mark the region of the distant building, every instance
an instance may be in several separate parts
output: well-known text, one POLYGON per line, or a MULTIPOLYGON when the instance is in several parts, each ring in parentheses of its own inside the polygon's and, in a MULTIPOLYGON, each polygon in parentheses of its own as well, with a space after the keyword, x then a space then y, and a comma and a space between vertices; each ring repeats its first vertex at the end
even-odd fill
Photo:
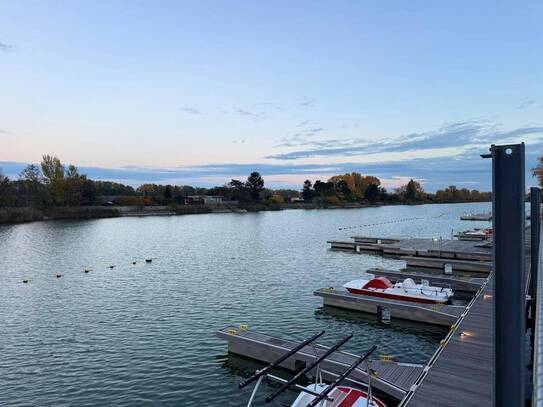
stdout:
POLYGON ((224 203, 223 202, 223 196, 201 195, 191 195, 193 196, 189 196, 185 197, 184 201, 186 205, 195 204, 216 205, 224 203))
POLYGON ((288 198, 288 201, 292 203, 301 202, 305 201, 304 200, 303 198, 294 196, 292 196, 288 198))

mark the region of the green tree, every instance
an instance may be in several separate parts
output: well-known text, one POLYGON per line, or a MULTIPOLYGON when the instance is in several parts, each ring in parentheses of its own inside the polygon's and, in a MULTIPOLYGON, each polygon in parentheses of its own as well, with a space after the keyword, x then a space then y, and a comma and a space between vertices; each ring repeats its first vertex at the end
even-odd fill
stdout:
POLYGON ((310 180, 305 180, 303 185, 302 194, 302 198, 306 201, 311 201, 313 198, 315 194, 313 189, 312 188, 312 184, 310 180))
POLYGON ((376 202, 380 195, 380 191, 378 185, 374 183, 370 183, 367 187, 365 191, 364 197, 370 201, 371 203, 376 202))
POLYGON ((164 192, 164 199, 168 201, 172 199, 172 186, 170 185, 166 185, 164 192))
POLYGON ((57 205, 65 203, 64 174, 64 167, 58 158, 48 155, 44 155, 41 164, 41 168, 44 178, 45 184, 48 190, 53 203, 57 205))
POLYGON ((232 179, 230 183, 228 184, 229 186, 232 190, 232 199, 235 200, 242 202, 245 202, 250 200, 250 196, 249 191, 246 185, 247 184, 243 182, 238 180, 232 179))
POLYGON ((412 180, 414 179, 409 179, 411 180, 407 183, 405 190, 405 198, 408 200, 416 200, 422 197, 423 190, 419 182, 412 180))
POLYGON ((23 200, 25 206, 42 207, 46 205, 47 201, 47 193, 43 184, 42 183, 42 178, 40 168, 34 164, 29 164, 19 175, 19 177, 23 186, 24 192, 24 196, 23 200))
POLYGON ((70 164, 65 171, 65 174, 63 182, 64 184, 64 191, 65 201, 68 206, 77 206, 81 205, 83 198, 83 187, 86 180, 86 176, 80 174, 76 166, 70 164))
POLYGON ((10 206, 10 181, 8 177, 2 174, 1 169, 0 170, 0 207, 5 206, 10 206))
POLYGON ((344 179, 341 180, 335 184, 335 187, 336 191, 344 196, 347 196, 351 194, 351 191, 348 184, 344 179))
POLYGON ((246 186, 252 199, 255 200, 260 200, 260 194, 264 188, 264 180, 258 172, 252 172, 247 179, 246 186))

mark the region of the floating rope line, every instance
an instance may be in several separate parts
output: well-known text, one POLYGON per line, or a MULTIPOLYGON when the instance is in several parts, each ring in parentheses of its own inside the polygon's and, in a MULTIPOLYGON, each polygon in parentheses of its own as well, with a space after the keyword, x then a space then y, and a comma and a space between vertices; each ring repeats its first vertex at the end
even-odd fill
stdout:
POLYGON ((337 228, 341 231, 342 230, 347 230, 366 227, 377 226, 381 225, 399 223, 403 222, 407 222, 416 220, 431 219, 436 219, 441 217, 445 215, 447 213, 440 213, 442 214, 432 217, 419 217, 407 218, 397 219, 388 221, 358 225, 348 226, 337 228))

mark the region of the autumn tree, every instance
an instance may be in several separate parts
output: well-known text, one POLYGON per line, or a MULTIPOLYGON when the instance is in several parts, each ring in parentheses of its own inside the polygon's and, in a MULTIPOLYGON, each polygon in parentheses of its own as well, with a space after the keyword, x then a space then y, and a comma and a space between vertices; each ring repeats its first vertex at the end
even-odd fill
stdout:
POLYGON ((48 155, 44 155, 41 164, 41 168, 45 184, 49 192, 49 194, 54 204, 64 204, 65 200, 64 181, 64 167, 58 158, 48 155))
POLYGON ((420 183, 411 179, 410 179, 405 188, 405 198, 408 200, 416 200, 422 198, 423 190, 420 183))
POLYGON ((535 176, 538 180, 539 185, 543 187, 543 156, 542 156, 538 158, 537 166, 531 169, 533 176, 535 176))

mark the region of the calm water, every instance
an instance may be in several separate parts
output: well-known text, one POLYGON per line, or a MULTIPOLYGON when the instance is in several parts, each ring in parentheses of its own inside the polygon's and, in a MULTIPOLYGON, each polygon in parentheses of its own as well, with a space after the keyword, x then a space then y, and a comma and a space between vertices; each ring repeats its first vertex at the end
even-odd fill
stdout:
MULTIPOLYGON (((322 329, 328 330, 323 343, 330 344, 344 335, 354 332, 355 338, 344 348, 358 354, 375 342, 381 353, 396 354, 401 362, 425 362, 435 350, 444 331, 422 325, 402 323, 384 325, 376 322, 374 317, 322 307, 322 300, 311 295, 314 289, 326 286, 339 286, 371 267, 402 268, 402 262, 374 256, 330 251, 325 241, 361 235, 417 237, 450 237, 452 231, 485 224, 460 222, 458 218, 464 212, 489 211, 490 204, 475 204, 407 206, 342 210, 296 210, 250 214, 227 214, 44 222, 0 227, 0 405, 117 405, 240 406, 247 402, 251 389, 237 391, 237 383, 260 365, 226 353, 226 343, 215 338, 215 330, 231 323, 247 323, 251 329, 301 340, 322 329), (144 264, 143 258, 153 256, 153 264, 144 264), (82 272, 87 266, 94 270, 88 274, 82 272), (22 283, 23 278, 31 279, 27 285, 22 283)), ((275 405, 292 400, 296 395, 287 392, 275 405)), ((260 393, 262 399, 272 388, 266 384, 260 393)))

